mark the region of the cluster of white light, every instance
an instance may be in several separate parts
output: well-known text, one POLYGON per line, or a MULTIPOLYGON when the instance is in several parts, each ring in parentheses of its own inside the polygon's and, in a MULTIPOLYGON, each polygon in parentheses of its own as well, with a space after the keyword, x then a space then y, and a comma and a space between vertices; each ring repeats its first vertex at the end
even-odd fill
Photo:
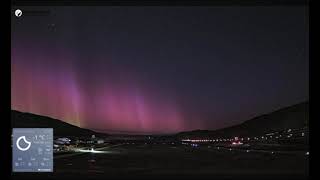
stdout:
POLYGON ((232 142, 232 145, 242 145, 244 143, 240 142, 232 142))
MULTIPOLYGON (((222 142, 231 141, 234 139, 184 139, 180 141, 184 142, 222 142)), ((241 138, 241 140, 244 140, 244 138, 241 138)), ((249 140, 250 140, 250 138, 246 138, 249 140)))
POLYGON ((76 152, 80 152, 91 153, 105 153, 105 151, 97 151, 92 148, 90 150, 82 149, 76 149, 76 152))
POLYGON ((218 141, 220 140, 215 140, 209 139, 211 140, 207 139, 186 139, 181 141, 192 142, 213 142, 218 141))
MULTIPOLYGON (((239 140, 243 141, 245 140, 250 141, 251 138, 249 137, 243 138, 245 137, 239 138, 240 137, 235 137, 231 139, 227 138, 211 139, 185 139, 181 141, 190 142, 224 142, 236 140, 236 141, 239 140)), ((261 140, 266 140, 275 138, 278 139, 282 137, 282 135, 277 132, 271 132, 273 133, 269 133, 264 136, 258 137, 252 137, 252 139, 257 140, 259 140, 261 137, 261 140), (278 134, 277 136, 273 136, 271 135, 276 135, 274 134, 278 134)), ((291 133, 291 134, 284 136, 288 138, 289 138, 293 136, 293 134, 291 133)), ((292 130, 293 129, 289 129, 285 131, 289 132, 292 132, 292 130)), ((305 136, 305 133, 302 132, 301 136, 305 136)))
MULTIPOLYGON (((231 141, 234 139, 184 139, 180 141, 184 142, 224 142, 231 141)), ((244 139, 245 138, 241 138, 242 142, 244 139)), ((247 138, 247 140, 250 140, 250 138, 247 138)))

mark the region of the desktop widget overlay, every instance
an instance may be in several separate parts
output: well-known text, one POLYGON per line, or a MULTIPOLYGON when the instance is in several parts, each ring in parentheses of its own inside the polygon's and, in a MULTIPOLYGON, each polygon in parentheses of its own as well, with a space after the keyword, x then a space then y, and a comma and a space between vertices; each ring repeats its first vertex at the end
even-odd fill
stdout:
POLYGON ((12 168, 13 172, 53 172, 53 128, 13 128, 13 139, 12 143, 13 151, 12 168))

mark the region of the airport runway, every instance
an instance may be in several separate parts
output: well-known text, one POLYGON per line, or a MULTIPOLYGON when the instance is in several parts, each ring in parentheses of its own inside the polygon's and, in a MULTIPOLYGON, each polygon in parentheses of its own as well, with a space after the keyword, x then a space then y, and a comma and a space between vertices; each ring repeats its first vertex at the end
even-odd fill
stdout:
MULTIPOLYGON (((92 153, 89 151, 87 152, 76 152, 65 154, 60 155, 56 155, 55 154, 54 159, 65 158, 79 155, 88 153, 92 153)), ((103 147, 97 148, 96 147, 95 151, 102 151, 115 147, 123 145, 124 144, 118 144, 114 145, 108 145, 103 147)))
POLYGON ((96 176, 108 174, 116 176, 125 174, 136 175, 152 175, 159 174, 163 175, 172 174, 188 174, 192 175, 197 174, 201 175, 206 174, 274 174, 297 175, 308 175, 308 166, 309 160, 308 156, 301 154, 290 154, 251 152, 223 149, 219 149, 204 147, 195 148, 183 145, 154 144, 116 144, 118 145, 108 146, 96 149, 99 153, 88 152, 55 158, 54 163, 54 170, 55 174, 88 174, 96 176))

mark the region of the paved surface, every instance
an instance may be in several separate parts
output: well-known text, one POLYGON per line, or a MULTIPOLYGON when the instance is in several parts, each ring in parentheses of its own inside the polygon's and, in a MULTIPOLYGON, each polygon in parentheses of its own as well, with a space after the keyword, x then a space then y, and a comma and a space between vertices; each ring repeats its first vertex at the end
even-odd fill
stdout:
POLYGON ((143 144, 117 144, 96 149, 99 153, 86 152, 76 153, 60 156, 56 156, 54 160, 54 173, 49 176, 54 177, 106 177, 139 176, 177 175, 200 176, 204 175, 208 176, 227 175, 231 176, 252 175, 281 175, 299 177, 303 177, 308 175, 309 163, 309 156, 303 152, 287 153, 280 153, 276 152, 272 153, 269 151, 263 152, 251 150, 250 152, 242 150, 217 148, 204 146, 195 148, 190 146, 180 145, 167 145, 159 144, 155 145, 143 144))

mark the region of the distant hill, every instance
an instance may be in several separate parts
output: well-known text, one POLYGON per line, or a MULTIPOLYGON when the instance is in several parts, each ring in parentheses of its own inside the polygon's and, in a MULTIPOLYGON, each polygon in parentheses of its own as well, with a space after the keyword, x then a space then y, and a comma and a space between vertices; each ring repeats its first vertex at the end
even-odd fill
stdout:
POLYGON ((179 138, 204 137, 219 137, 250 136, 261 135, 269 132, 291 128, 301 128, 309 125, 309 101, 301 103, 295 105, 280 109, 271 113, 262 115, 246 121, 238 125, 222 129, 216 130, 198 130, 178 133, 177 135, 179 138))
POLYGON ((108 135, 106 134, 95 132, 91 130, 78 127, 67 123, 60 120, 44 116, 21 112, 15 110, 11 110, 11 123, 13 128, 53 128, 54 130, 54 135, 57 136, 78 136, 89 137, 94 134, 98 137, 103 137, 108 135))

